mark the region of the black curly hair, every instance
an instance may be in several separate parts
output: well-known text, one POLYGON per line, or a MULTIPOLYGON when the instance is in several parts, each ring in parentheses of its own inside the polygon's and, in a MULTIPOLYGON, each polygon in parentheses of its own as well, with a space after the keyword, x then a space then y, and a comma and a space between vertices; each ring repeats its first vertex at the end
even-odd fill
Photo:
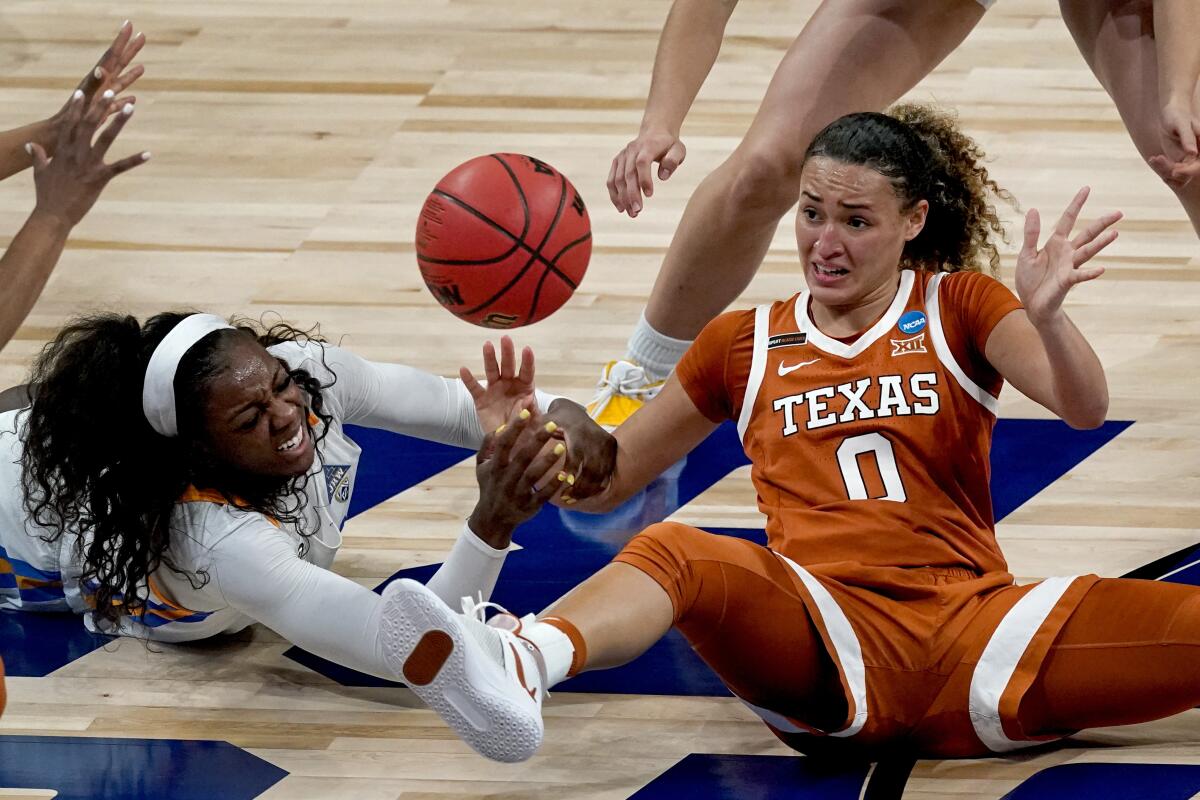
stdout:
POLYGON ((930 204, 923 230, 905 246, 899 267, 938 271, 982 271, 984 260, 993 274, 999 270, 1000 256, 993 237, 1004 238, 1004 230, 991 197, 998 198, 1015 207, 1014 196, 991 179, 982 162, 986 156, 978 144, 958 129, 952 116, 923 104, 898 104, 884 113, 864 112, 845 115, 824 128, 810 143, 803 161, 823 156, 840 162, 867 166, 889 179, 906 212, 922 198, 930 204))
MULTIPOLYGON (((201 448, 203 410, 212 381, 231 367, 230 349, 240 338, 251 337, 265 348, 283 342, 323 342, 316 329, 305 331, 281 322, 267 327, 243 319, 232 322, 236 327, 207 334, 181 358, 174 381, 180 436, 168 438, 155 432, 143 414, 142 389, 146 367, 157 345, 188 313, 170 312, 157 315, 142 324, 129 315, 101 314, 74 319, 39 353, 29 382, 37 394, 26 415, 21 459, 25 509, 31 520, 47 531, 43 538, 53 542, 69 531, 80 533, 77 545, 83 566, 81 581, 95 598, 94 619, 99 630, 110 630, 121 616, 145 608, 148 577, 161 565, 186 576, 197 588, 207 582, 207 575, 187 573, 172 564, 169 556, 174 506, 189 485, 218 491, 233 505, 267 515, 307 536, 314 532, 304 530, 307 475, 266 481, 220 469, 201 448)), ((324 423, 318 441, 327 433, 333 418, 323 412, 322 390, 328 387, 306 371, 284 367, 306 393, 310 410, 324 423)))

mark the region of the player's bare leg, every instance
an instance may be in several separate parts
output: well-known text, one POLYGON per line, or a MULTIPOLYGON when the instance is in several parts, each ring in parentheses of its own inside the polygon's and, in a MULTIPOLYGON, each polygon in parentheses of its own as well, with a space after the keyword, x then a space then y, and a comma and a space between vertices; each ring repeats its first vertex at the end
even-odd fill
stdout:
MULTIPOLYGON (((1157 52, 1153 31, 1153 10, 1150 2, 1141 0, 1060 0, 1062 15, 1084 58, 1099 81, 1112 98, 1135 146, 1146 160, 1165 154, 1160 124, 1161 114, 1157 52)), ((1200 235, 1200 180, 1193 179, 1184 186, 1171 186, 1196 231, 1200 235)))
POLYGON ((790 47, 776 71, 749 131, 733 154, 701 183, 688 203, 657 278, 643 317, 630 340, 627 360, 640 367, 640 372, 625 369, 619 361, 606 367, 599 394, 588 410, 603 424, 615 426, 634 412, 648 396, 637 391, 661 384, 688 345, 708 321, 725 309, 748 285, 766 253, 780 219, 797 200, 800 166, 808 143, 824 126, 848 112, 881 110, 911 89, 965 39, 985 12, 977 0, 942 0, 916 3, 905 0, 838 0, 821 4, 790 47))

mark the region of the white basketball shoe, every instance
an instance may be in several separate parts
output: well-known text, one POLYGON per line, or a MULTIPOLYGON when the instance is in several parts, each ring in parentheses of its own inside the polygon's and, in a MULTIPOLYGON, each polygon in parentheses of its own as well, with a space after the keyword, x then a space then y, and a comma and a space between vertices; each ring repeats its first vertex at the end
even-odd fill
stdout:
POLYGON ((384 588, 381 624, 386 664, 474 750, 492 760, 515 763, 530 758, 541 744, 544 731, 541 707, 545 690, 545 671, 538 648, 520 635, 521 621, 496 605, 463 598, 463 614, 456 613, 422 583, 400 578, 384 588), (504 612, 485 624, 483 616, 488 606, 504 612))

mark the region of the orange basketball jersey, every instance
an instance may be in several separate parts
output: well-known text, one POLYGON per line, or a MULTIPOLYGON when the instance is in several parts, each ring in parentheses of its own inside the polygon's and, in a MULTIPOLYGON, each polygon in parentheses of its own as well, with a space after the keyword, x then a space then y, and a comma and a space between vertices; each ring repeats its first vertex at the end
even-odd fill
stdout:
POLYGON ((1002 379, 982 356, 987 337, 1000 319, 1021 305, 1000 282, 979 273, 938 274, 904 270, 892 305, 869 329, 848 342, 822 334, 810 317, 807 292, 751 311, 724 314, 706 328, 678 366, 678 378, 699 410, 711 419, 735 419, 749 458, 760 509, 766 514, 769 547, 801 564, 853 563, 889 567, 959 567, 982 573, 1007 570, 995 539, 989 485, 989 449, 1002 379))

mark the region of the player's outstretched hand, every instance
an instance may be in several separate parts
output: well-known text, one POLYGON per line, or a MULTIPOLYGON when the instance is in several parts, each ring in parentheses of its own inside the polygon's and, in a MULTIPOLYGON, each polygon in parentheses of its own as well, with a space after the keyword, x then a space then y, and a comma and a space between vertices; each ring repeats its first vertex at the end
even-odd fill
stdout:
POLYGON ((564 398, 558 398, 551 403, 545 418, 553 422, 564 435, 566 445, 565 462, 563 468, 567 475, 568 486, 559 499, 566 505, 573 505, 576 501, 596 495, 605 489, 611 479, 616 464, 617 446, 616 439, 590 417, 582 406, 564 398))
POLYGON ((66 116, 58 134, 52 159, 40 144, 32 142, 25 146, 33 159, 36 200, 35 213, 53 218, 71 227, 77 224, 94 204, 105 187, 112 178, 147 161, 151 155, 147 152, 138 153, 107 165, 104 160, 109 148, 133 114, 134 106, 127 103, 96 137, 96 131, 108 116, 112 89, 95 95, 89 104, 82 90, 76 90, 68 104, 66 116))
POLYGON ((500 549, 508 546, 515 528, 538 512, 546 502, 566 486, 566 475, 558 466, 565 449, 561 442, 552 442, 553 435, 539 415, 526 409, 519 412, 496 430, 487 435, 477 455, 476 474, 479 490, 479 500, 467 523, 473 532, 492 547, 500 549))
POLYGON ((667 180, 683 162, 686 156, 686 148, 678 136, 666 131, 646 131, 630 142, 614 157, 607 182, 610 199, 617 210, 635 218, 643 207, 643 198, 652 196, 654 188, 652 169, 653 163, 658 163, 658 179, 667 180))
POLYGON ((1016 271, 1016 289, 1030 320, 1035 326, 1048 321, 1060 312, 1062 303, 1068 291, 1077 284, 1097 278, 1105 272, 1102 266, 1087 266, 1087 262, 1117 238, 1117 231, 1110 229, 1122 216, 1121 212, 1110 212, 1094 221, 1073 238, 1069 238, 1090 190, 1085 186, 1076 195, 1058 221, 1051 235, 1040 250, 1037 246, 1041 231, 1040 218, 1037 209, 1030 209, 1025 218, 1023 246, 1018 256, 1016 271))
POLYGON ((528 347, 523 348, 519 367, 516 360, 514 343, 510 337, 502 336, 500 342, 500 355, 498 360, 495 346, 489 341, 483 345, 483 357, 484 375, 487 382, 485 387, 466 366, 460 368, 460 378, 473 397, 480 423, 484 431, 493 430, 499 426, 522 409, 536 410, 536 399, 534 382, 535 364, 533 350, 528 347))
MULTIPOLYGON (((104 118, 117 113, 127 105, 136 103, 136 96, 122 94, 144 73, 142 65, 128 66, 145 44, 145 36, 141 33, 134 34, 132 22, 126 21, 121 27, 112 43, 76 88, 76 93, 82 92, 85 107, 90 108, 93 100, 98 96, 110 92, 104 118)), ((52 148, 71 124, 71 112, 74 101, 74 93, 59 111, 50 118, 52 135, 49 143, 52 148)), ((53 155, 53 149, 48 154, 53 155)))

